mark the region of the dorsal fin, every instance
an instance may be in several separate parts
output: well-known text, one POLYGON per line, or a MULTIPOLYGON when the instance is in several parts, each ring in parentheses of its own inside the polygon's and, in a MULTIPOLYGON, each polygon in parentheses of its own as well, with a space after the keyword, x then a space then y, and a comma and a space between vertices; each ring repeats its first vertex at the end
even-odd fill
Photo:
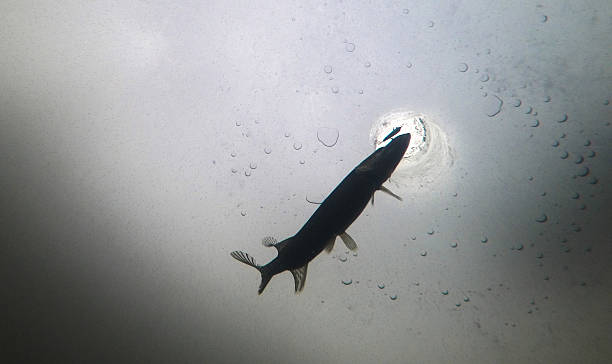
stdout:
POLYGON ((308 264, 305 264, 305 265, 297 269, 291 270, 291 272, 294 278, 295 288, 295 292, 298 293, 302 291, 304 287, 307 273, 307 268, 308 264))

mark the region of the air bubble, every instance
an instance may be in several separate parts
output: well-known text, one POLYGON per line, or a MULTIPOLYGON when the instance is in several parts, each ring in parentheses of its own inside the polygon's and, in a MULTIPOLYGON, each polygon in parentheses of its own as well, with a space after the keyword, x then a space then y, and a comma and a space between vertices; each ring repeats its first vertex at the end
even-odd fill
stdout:
POLYGON ((243 210, 240 212, 241 216, 243 216, 243 217, 247 215, 247 212, 243 210))
POLYGON ((452 248, 456 248, 458 246, 457 242, 451 242, 450 245, 452 248))
POLYGON ((355 49, 355 44, 350 42, 345 44, 345 50, 348 52, 353 52, 355 49))
POLYGON ((528 106, 525 112, 525 114, 531 114, 533 110, 534 109, 530 106, 528 106))
POLYGON ((395 300, 397 299, 397 295, 395 294, 391 295, 390 294, 390 299, 394 301, 395 300))
POLYGON ((344 279, 346 280, 342 280, 342 283, 345 285, 351 285, 352 283, 352 279, 344 279))
POLYGON ((447 290, 442 290, 441 293, 443 295, 448 295, 449 291, 447 290))
POLYGON ((493 95, 493 97, 489 97, 490 101, 487 107, 487 113, 486 111, 487 116, 492 117, 493 117, 500 113, 503 104, 503 100, 496 95, 493 95))
POLYGON ((567 121, 568 120, 568 116, 567 114, 563 114, 563 116, 556 122, 561 123, 563 123, 567 121))
POLYGON ((560 144, 558 140, 554 140, 552 144, 553 147, 558 147, 560 144))
POLYGON ((523 102, 519 99, 514 99, 513 102, 513 106, 516 107, 520 107, 522 103, 523 102))
POLYGON ((577 174, 578 176, 583 177, 587 176, 589 173, 589 168, 585 166, 583 166, 578 170, 577 174))
POLYGON ((567 151, 563 151, 560 156, 562 160, 563 159, 567 159, 569 157, 569 153, 567 151))
POLYGON ((532 120, 531 127, 539 127, 540 123, 541 122, 537 119, 533 121, 532 120))
POLYGON ((548 16, 546 15, 541 15, 540 20, 543 23, 547 22, 548 18, 548 16))
POLYGON ((321 142, 324 146, 329 147, 333 147, 337 142, 339 136, 339 132, 337 129, 333 128, 326 127, 322 127, 317 130, 317 137, 320 143, 321 142))
POLYGON ((385 284, 381 282, 382 283, 378 283, 377 285, 379 289, 383 289, 385 288, 385 284))
POLYGON ((423 251, 419 254, 424 257, 427 256, 427 251, 423 251))
POLYGON ((481 237, 481 243, 483 243, 483 244, 488 242, 488 239, 485 235, 482 239, 481 237))

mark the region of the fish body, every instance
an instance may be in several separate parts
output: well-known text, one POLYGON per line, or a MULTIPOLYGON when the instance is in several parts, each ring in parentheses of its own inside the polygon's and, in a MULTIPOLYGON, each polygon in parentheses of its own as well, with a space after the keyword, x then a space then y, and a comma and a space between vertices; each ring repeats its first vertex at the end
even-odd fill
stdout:
POLYGON ((290 270, 294 277, 295 291, 299 292, 303 289, 306 277, 308 263, 324 250, 331 251, 337 237, 340 236, 350 250, 358 249, 356 243, 346 232, 348 228, 363 211, 377 190, 381 190, 399 198, 382 185, 391 175, 401 160, 410 142, 410 133, 397 136, 387 145, 375 151, 352 170, 329 195, 320 205, 310 218, 295 235, 278 243, 269 239, 263 244, 267 246, 274 246, 278 252, 278 256, 269 263, 263 266, 257 265, 254 259, 245 253, 237 251, 230 253, 234 258, 259 270, 262 278, 258 293, 261 294, 272 277, 286 270, 290 270))

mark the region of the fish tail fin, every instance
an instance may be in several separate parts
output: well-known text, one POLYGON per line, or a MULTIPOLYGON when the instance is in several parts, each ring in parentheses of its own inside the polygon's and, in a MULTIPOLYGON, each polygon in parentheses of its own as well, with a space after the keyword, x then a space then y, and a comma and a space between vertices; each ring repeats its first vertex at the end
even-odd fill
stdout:
POLYGON ((259 270, 261 274, 261 282, 258 290, 258 294, 262 294, 262 293, 273 276, 268 268, 264 266, 259 269, 259 270))
POLYGON ((234 251, 230 253, 232 257, 241 262, 255 268, 260 272, 261 276, 261 283, 258 290, 258 294, 261 294, 273 276, 270 271, 266 266, 261 266, 256 263, 255 259, 246 253, 239 251, 234 251))

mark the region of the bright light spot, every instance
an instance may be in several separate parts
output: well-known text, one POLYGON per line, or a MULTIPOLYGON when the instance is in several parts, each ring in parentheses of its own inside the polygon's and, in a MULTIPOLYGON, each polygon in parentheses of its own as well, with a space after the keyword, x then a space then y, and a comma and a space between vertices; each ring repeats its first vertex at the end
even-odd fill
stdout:
POLYGON ((421 178, 427 181, 432 181, 453 163, 453 159, 446 135, 441 130, 427 115, 407 110, 395 110, 380 117, 373 125, 370 132, 370 142, 377 149, 389 143, 391 138, 384 142, 382 140, 397 127, 402 127, 397 135, 411 133, 411 139, 410 144, 403 159, 392 176, 392 180, 397 182, 414 178, 421 178))

